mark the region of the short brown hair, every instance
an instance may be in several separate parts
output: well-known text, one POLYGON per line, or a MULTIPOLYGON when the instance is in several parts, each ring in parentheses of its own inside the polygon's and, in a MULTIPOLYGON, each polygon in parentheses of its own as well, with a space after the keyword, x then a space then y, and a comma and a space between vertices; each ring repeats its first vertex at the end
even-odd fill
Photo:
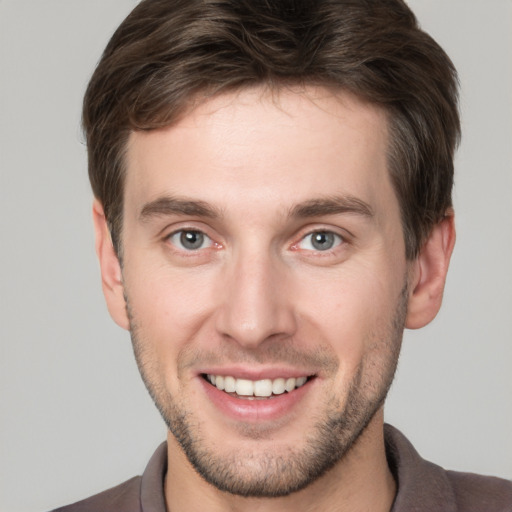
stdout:
POLYGON ((401 210, 407 258, 415 258, 434 224, 442 219, 451 205, 454 151, 460 136, 460 125, 457 105, 458 87, 456 71, 448 56, 430 36, 419 29, 415 16, 402 0, 142 0, 113 34, 91 79, 84 99, 83 122, 88 147, 89 175, 94 194, 102 202, 115 247, 119 254, 123 208, 124 154, 129 134, 135 130, 151 130, 171 125, 199 99, 231 90, 258 85, 277 87, 288 84, 319 85, 350 91, 365 100, 383 107, 388 112, 390 137, 389 170, 401 210))

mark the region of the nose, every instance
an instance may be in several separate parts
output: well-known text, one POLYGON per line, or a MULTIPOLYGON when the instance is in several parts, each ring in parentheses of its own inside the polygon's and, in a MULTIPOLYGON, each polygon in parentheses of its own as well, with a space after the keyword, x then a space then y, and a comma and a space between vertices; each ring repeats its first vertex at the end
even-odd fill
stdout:
POLYGON ((217 311, 217 329, 222 336, 230 338, 245 348, 255 348, 271 338, 285 338, 293 335, 296 329, 296 320, 294 315, 293 300, 289 286, 289 281, 284 264, 273 259, 271 255, 261 252, 256 252, 252 254, 240 254, 236 260, 232 263, 224 276, 221 295, 222 299, 221 305, 217 311))

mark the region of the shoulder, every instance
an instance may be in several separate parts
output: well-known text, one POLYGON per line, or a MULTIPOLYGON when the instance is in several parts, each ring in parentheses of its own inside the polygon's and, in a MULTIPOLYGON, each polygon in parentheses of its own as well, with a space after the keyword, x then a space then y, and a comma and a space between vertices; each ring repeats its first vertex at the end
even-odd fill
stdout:
POLYGON ((53 510, 52 512, 139 512, 150 510, 156 512, 165 512, 164 481, 167 468, 167 445, 164 441, 156 450, 148 463, 142 476, 136 476, 115 487, 73 504, 53 510))
POLYGON ((403 434, 389 425, 385 425, 384 430, 388 463, 397 483, 398 490, 392 512, 431 512, 435 511, 452 512, 512 512, 512 482, 504 479, 493 477, 461 472, 449 471, 422 458, 403 434))
POLYGON ((446 471, 446 475, 451 484, 459 510, 466 512, 512 512, 512 481, 507 480, 495 477, 452 471, 446 471))
POLYGON ((53 510, 52 512, 103 512, 107 511, 112 512, 140 512, 140 495, 141 477, 137 476, 132 478, 117 486, 73 504, 53 510))

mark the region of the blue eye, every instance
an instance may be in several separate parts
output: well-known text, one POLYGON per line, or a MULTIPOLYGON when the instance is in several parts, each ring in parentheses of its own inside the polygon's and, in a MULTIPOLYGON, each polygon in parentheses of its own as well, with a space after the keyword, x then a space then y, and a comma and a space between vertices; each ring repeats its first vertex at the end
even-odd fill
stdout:
POLYGON ((181 249, 184 249, 188 251, 194 251, 210 247, 212 246, 212 240, 202 232, 194 230, 181 230, 172 234, 169 238, 172 244, 181 249))
POLYGON ((318 251, 327 251, 341 244, 343 240, 340 236, 332 232, 326 231, 317 231, 307 235, 302 239, 298 245, 299 248, 307 250, 318 251))

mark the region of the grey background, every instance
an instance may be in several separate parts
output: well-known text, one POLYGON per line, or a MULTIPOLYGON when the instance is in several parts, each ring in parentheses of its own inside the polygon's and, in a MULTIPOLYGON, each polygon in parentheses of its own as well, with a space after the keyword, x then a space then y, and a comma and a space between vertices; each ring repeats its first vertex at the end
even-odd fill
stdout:
MULTIPOLYGON (((135 0, 0 0, 0 221, 1 225, 0 280, 0 512, 38 512, 82 498, 140 473, 154 448, 165 437, 165 428, 144 389, 133 361, 128 334, 113 324, 104 306, 94 249, 90 212, 91 196, 86 175, 86 157, 79 126, 81 97, 91 71, 114 28, 135 4, 135 0)), ((512 478, 512 273, 510 269, 512 258, 512 2, 508 0, 415 0, 410 2, 424 28, 444 46, 459 69, 462 84, 463 144, 458 154, 455 198, 458 240, 446 289, 444 309, 432 325, 420 331, 407 332, 399 372, 387 406, 386 417, 408 435, 422 455, 446 467, 512 478)))

